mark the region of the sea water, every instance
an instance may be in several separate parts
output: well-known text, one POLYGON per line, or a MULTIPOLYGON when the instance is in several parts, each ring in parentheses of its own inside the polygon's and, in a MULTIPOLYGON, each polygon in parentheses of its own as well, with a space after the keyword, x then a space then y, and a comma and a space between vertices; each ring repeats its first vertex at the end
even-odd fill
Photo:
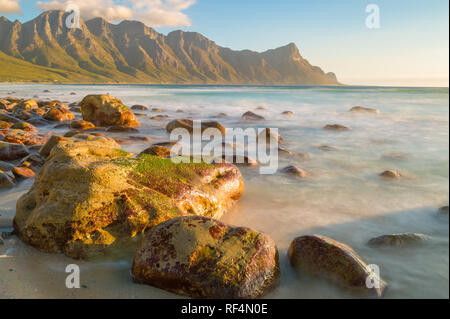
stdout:
MULTIPOLYGON (((288 263, 287 250, 294 237, 310 234, 320 234, 348 244, 369 263, 378 265, 383 279, 389 283, 385 298, 449 298, 449 216, 438 215, 437 209, 449 203, 449 88, 322 87, 192 86, 106 85, 49 85, 1 84, 0 97, 12 96, 26 98, 55 99, 68 103, 79 101, 87 94, 110 94, 120 99, 127 105, 142 104, 163 109, 168 119, 157 121, 149 119, 156 114, 150 111, 136 111, 149 115, 141 118, 140 135, 152 138, 153 142, 167 141, 169 136, 164 127, 170 119, 181 118, 218 120, 226 127, 276 127, 287 143, 281 147, 291 150, 293 155, 279 155, 279 169, 292 164, 311 173, 308 179, 296 179, 283 174, 261 175, 256 167, 241 167, 245 185, 243 197, 230 212, 222 217, 223 221, 234 225, 245 226, 267 233, 274 239, 280 252, 281 278, 278 286, 266 298, 351 298, 355 296, 325 281, 297 274, 288 263), (403 232, 419 232, 432 236, 431 243, 416 247, 374 249, 368 246, 366 241, 376 236, 403 232), (250 123, 240 121, 245 111, 252 111, 267 118, 265 122, 250 123), (400 172, 406 177, 393 181, 382 180, 378 175, 389 168, 400 172), (379 109, 381 114, 356 114, 347 111, 357 105, 379 109), (345 132, 323 130, 325 124, 340 124, 351 128, 345 132), (293 116, 282 115, 282 111, 293 111, 293 116), (307 153, 309 158, 299 157, 295 153, 307 153), (228 117, 216 118, 217 113, 226 113, 228 117), (332 150, 326 151, 319 147, 325 145, 332 150)), ((64 284, 66 265, 74 261, 62 255, 41 253, 12 238, 7 246, 14 249, 7 257, 0 260, 15 267, 0 286, 0 297, 64 297, 173 298, 177 296, 156 288, 134 284, 129 275, 131 258, 116 261, 80 262, 82 282, 86 288, 67 291, 64 284)), ((0 227, 10 227, 15 211, 15 201, 31 187, 32 181, 25 181, 15 188, 0 193, 0 227)), ((138 152, 149 146, 149 142, 124 145, 125 151, 138 152)), ((7 249, 0 247, 0 256, 7 249)))

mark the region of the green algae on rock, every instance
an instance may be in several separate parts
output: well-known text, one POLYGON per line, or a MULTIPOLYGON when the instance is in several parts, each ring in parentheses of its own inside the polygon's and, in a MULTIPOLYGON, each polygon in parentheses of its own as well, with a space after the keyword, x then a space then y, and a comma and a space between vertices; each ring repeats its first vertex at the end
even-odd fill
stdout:
POLYGON ((293 240, 288 251, 288 255, 292 266, 298 271, 311 274, 328 279, 346 288, 364 295, 372 295, 377 297, 381 297, 387 285, 377 274, 371 272, 366 262, 351 248, 344 244, 327 237, 319 235, 297 237, 293 240), (376 280, 379 284, 379 287, 370 288, 366 285, 366 281, 369 275, 377 277, 376 280))
POLYGON ((243 183, 241 175, 237 168, 228 164, 213 165, 205 164, 175 164, 169 159, 162 159, 154 156, 144 155, 137 158, 128 158, 131 154, 119 149, 114 141, 59 140, 52 148, 31 189, 18 200, 14 223, 14 227, 19 237, 25 242, 44 252, 63 252, 70 257, 86 259, 110 251, 108 248, 120 247, 129 244, 130 239, 166 220, 185 215, 201 215, 218 218, 242 195, 243 183))
POLYGON ((214 219, 198 216, 186 216, 167 221, 152 229, 145 238, 133 261, 132 274, 135 281, 154 286, 179 294, 199 298, 255 298, 260 297, 276 284, 279 274, 278 252, 273 240, 267 235, 248 228, 240 227, 232 227, 214 219))

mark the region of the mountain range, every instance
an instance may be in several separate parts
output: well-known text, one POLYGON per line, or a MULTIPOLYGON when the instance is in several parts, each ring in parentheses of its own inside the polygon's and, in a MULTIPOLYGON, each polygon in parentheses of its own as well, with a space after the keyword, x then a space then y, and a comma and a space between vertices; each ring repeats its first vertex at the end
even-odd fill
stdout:
POLYGON ((140 83, 163 84, 224 84, 279 85, 340 85, 334 73, 326 73, 320 68, 312 65, 302 57, 296 45, 292 43, 282 47, 260 53, 248 50, 236 51, 218 45, 201 34, 193 32, 174 31, 166 35, 160 33, 138 21, 123 21, 117 24, 112 24, 101 18, 96 18, 86 21, 80 20, 79 28, 67 28, 65 23, 68 13, 56 10, 44 12, 34 19, 24 23, 17 21, 12 22, 4 17, 0 17, 0 82, 30 82, 93 83, 140 83))

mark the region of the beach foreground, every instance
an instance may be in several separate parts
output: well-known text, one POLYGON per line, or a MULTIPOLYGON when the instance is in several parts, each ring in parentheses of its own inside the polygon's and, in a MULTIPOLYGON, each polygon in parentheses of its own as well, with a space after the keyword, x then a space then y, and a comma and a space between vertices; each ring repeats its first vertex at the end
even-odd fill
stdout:
MULTIPOLYGON (((25 85, 0 85, 0 96, 36 100, 50 107, 39 117, 22 118, 16 124, 9 117, 18 118, 8 106, 4 108, 2 120, 12 126, 2 128, 3 141, 26 145, 33 155, 47 141, 51 133, 69 139, 67 151, 60 145, 61 156, 76 148, 71 141, 78 140, 78 144, 105 140, 121 152, 113 156, 109 153, 107 162, 137 154, 169 139, 167 124, 179 119, 217 121, 220 129, 240 127, 278 128, 282 143, 278 158, 278 169, 275 174, 261 175, 258 166, 249 161, 229 170, 233 175, 226 182, 236 186, 236 191, 218 189, 212 202, 220 204, 212 209, 177 207, 179 215, 158 217, 153 224, 136 224, 136 233, 171 218, 192 214, 221 219, 231 230, 246 227, 268 236, 264 244, 277 253, 276 264, 268 261, 275 256, 268 252, 264 265, 266 275, 280 273, 278 284, 261 283, 261 287, 272 286, 262 296, 269 298, 352 298, 365 296, 315 276, 301 274, 294 269, 339 273, 336 269, 312 267, 296 259, 301 252, 297 245, 330 243, 344 250, 348 248, 324 238, 304 236, 318 234, 348 245, 366 262, 379 267, 380 275, 390 288, 383 294, 385 298, 448 298, 448 214, 438 209, 448 203, 448 89, 394 88, 223 87, 142 86, 25 85), (118 119, 91 117, 80 109, 79 101, 91 94, 110 94, 132 108, 130 113, 118 119), (245 189, 237 185, 241 174, 245 189), (398 233, 410 235, 381 237, 398 233), (23 120, 32 126, 21 124, 23 120)), ((17 216, 27 216, 25 197, 34 182, 34 172, 45 178, 37 163, 19 164, 26 154, 11 158, 3 157, 2 171, 8 173, 10 185, 0 191, 0 229, 5 235, 0 250, 0 298, 176 298, 180 296, 158 288, 134 283, 130 274, 136 246, 130 252, 87 260, 90 253, 81 246, 54 246, 41 245, 23 228, 31 222, 25 218, 22 224, 17 216), (66 267, 70 264, 80 265, 82 289, 66 288, 66 267), (16 168, 12 177, 5 162, 29 170, 16 168), (7 235, 13 229, 13 217, 16 216, 16 235, 7 235), (64 253, 50 253, 61 249, 64 253)), ((241 295, 246 289, 233 291, 232 296, 255 297, 261 294, 241 295)), ((154 152, 165 149, 153 147, 147 161, 154 163, 154 152)), ((208 192, 203 184, 192 184, 200 191, 208 192)), ((52 153, 47 161, 61 161, 52 153)), ((165 195, 181 203, 169 190, 165 195)), ((88 168, 91 162, 76 162, 88 168)), ((124 173, 122 160, 118 175, 124 173)), ((103 236, 100 244, 108 244, 103 236)), ((221 171, 219 179, 228 174, 221 171)))

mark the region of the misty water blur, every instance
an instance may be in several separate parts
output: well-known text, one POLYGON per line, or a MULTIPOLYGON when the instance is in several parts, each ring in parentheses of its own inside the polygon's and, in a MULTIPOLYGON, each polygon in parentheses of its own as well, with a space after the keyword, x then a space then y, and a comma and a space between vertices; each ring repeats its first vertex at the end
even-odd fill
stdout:
MULTIPOLYGON (((382 277, 391 284, 386 298, 449 298, 449 257, 448 218, 437 213, 438 207, 449 204, 449 97, 447 88, 396 88, 354 87, 334 88, 191 86, 101 85, 2 85, 0 87, 0 96, 32 97, 38 95, 40 99, 56 99, 69 103, 78 101, 87 94, 109 93, 121 99, 127 105, 140 104, 163 109, 170 118, 151 121, 150 117, 159 114, 150 111, 136 111, 149 116, 139 118, 142 124, 139 135, 151 137, 154 142, 167 141, 169 136, 164 128, 168 121, 175 118, 216 119, 226 127, 276 127, 287 142, 282 147, 293 151, 292 155, 279 155, 279 169, 293 164, 311 173, 309 178, 300 180, 278 173, 274 175, 260 175, 258 169, 253 167, 242 167, 246 188, 242 199, 222 220, 228 223, 249 227, 268 233, 276 242, 279 249, 282 272, 280 284, 267 298, 318 298, 355 297, 341 289, 313 278, 301 278, 291 269, 286 254, 290 241, 297 236, 315 233, 325 235, 348 244, 369 262, 380 266, 382 277), (371 237, 398 232, 421 232, 433 237, 432 242, 422 247, 375 249, 365 245, 371 237), (406 177, 397 181, 387 181, 379 178, 379 172, 394 168, 406 177), (380 109, 380 115, 348 113, 349 108, 359 105, 380 109), (247 111, 252 111, 267 118, 265 122, 241 122, 241 115, 247 111), (323 130, 325 124, 341 124, 349 127, 350 131, 338 132, 323 130), (293 116, 282 115, 282 111, 293 111, 293 116), (218 113, 226 113, 227 117, 215 118, 218 113), (309 157, 296 156, 297 153, 307 153, 309 157), (46 88, 52 92, 43 93, 46 88), (329 146, 327 151, 321 146, 329 146)), ((155 288, 134 285, 128 277, 130 259, 107 263, 82 263, 83 276, 98 297, 177 297, 155 288)), ((28 283, 20 295, 32 294, 29 289, 50 283, 38 281, 46 274, 56 272, 63 278, 65 266, 69 260, 65 256, 40 254, 16 240, 17 252, 26 264, 37 264, 33 278, 37 278, 33 284, 28 283)), ((18 187, 0 193, 0 227, 7 227, 14 215, 16 199, 31 186, 31 182, 25 182, 18 187)), ((150 143, 124 144, 125 151, 140 152, 150 143)), ((80 290, 74 296, 85 296, 86 291, 80 290)), ((54 291, 65 293, 63 289, 53 287, 54 291)))

